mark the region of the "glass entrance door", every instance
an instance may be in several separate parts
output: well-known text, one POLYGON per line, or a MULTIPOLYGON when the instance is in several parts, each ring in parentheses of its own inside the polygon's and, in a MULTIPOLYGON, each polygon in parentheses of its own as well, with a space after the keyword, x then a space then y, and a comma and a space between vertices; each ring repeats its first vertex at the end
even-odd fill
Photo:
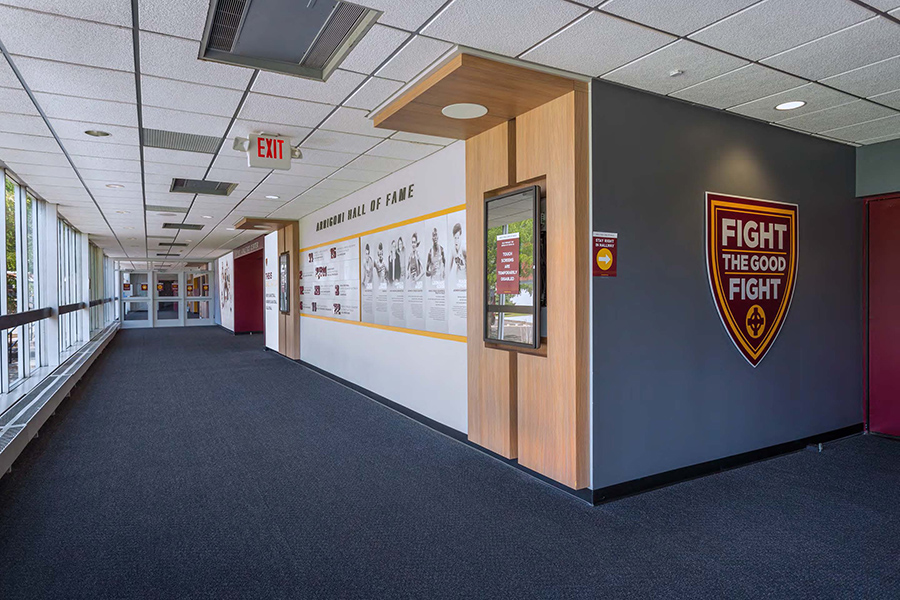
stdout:
POLYGON ((122 271, 120 284, 122 324, 123 328, 131 328, 152 327, 150 279, 150 272, 128 272, 122 271))
POLYGON ((184 312, 185 324, 189 326, 196 325, 214 325, 212 298, 211 272, 188 272, 183 274, 185 279, 185 293, 184 312))
POLYGON ((155 273, 155 292, 156 298, 154 302, 155 312, 154 310, 155 327, 184 326, 184 319, 181 309, 184 303, 184 291, 182 281, 182 273, 155 273))

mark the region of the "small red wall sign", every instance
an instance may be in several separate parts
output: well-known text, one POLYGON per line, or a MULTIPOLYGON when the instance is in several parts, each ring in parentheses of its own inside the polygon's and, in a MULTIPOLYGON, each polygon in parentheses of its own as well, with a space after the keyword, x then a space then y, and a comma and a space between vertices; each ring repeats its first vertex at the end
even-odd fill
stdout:
POLYGON ((519 258, 520 242, 518 232, 513 234, 497 235, 497 252, 496 256, 497 276, 496 291, 500 294, 519 294, 520 288, 519 258))
POLYGON ((123 283, 123 290, 126 291, 130 291, 131 288, 131 284, 127 282, 123 283))
POLYGON ((607 232, 593 232, 593 275, 601 277, 616 277, 617 273, 617 242, 618 234, 607 232))

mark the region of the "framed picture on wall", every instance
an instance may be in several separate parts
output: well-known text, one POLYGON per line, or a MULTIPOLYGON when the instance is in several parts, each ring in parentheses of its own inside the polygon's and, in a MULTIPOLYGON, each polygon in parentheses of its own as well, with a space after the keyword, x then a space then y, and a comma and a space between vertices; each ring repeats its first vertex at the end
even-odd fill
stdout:
POLYGON ((279 257, 279 309, 282 314, 290 314, 290 267, 289 252, 282 252, 279 257))

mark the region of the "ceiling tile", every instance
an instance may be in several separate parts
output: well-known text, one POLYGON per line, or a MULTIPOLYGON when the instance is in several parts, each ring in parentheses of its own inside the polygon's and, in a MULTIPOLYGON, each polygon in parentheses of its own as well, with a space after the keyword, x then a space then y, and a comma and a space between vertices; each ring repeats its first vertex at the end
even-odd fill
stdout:
POLYGON ((127 27, 131 27, 131 2, 127 0, 106 0, 102 2, 62 0, 4 0, 4 4, 22 7, 36 11, 91 21, 127 27))
POLYGON ((144 75, 141 76, 142 105, 221 116, 230 118, 234 115, 242 96, 242 92, 237 90, 196 84, 144 75))
POLYGON ((868 4, 880 10, 885 11, 890 11, 897 8, 900 8, 900 0, 867 0, 867 4, 868 4))
POLYGON ((299 127, 280 124, 281 125, 273 125, 269 123, 258 121, 250 121, 242 119, 236 119, 228 135, 229 140, 238 137, 248 138, 250 134, 263 132, 277 134, 291 138, 294 145, 298 143, 314 130, 308 127, 299 127))
POLYGON ((22 115, 3 112, 0 116, 0 131, 4 132, 47 137, 51 136, 50 131, 46 124, 40 116, 36 115, 22 115))
POLYGON ((412 133, 398 131, 391 136, 391 139, 429 144, 441 145, 446 146, 459 140, 455 139, 412 133))
POLYGON ((732 112, 771 122, 794 118, 805 114, 819 111, 855 101, 854 97, 839 92, 814 83, 810 83, 796 88, 731 108, 732 112), (807 102, 803 107, 788 111, 781 111, 774 109, 778 105, 785 102, 797 100, 807 102))
POLYGON ((38 112, 28 95, 22 88, 0 88, 0 110, 5 113, 25 115, 39 116, 38 112))
POLYGON ((306 157, 306 148, 310 148, 320 150, 328 150, 336 152, 360 154, 373 147, 380 142, 380 138, 329 131, 319 129, 313 132, 301 145, 304 153, 304 157, 306 157))
POLYGON ((252 69, 199 60, 197 56, 198 52, 198 45, 196 41, 182 39, 141 31, 140 38, 141 68, 142 74, 175 79, 196 83, 245 90, 252 74, 252 69))
POLYGON ((420 36, 417 36, 410 41, 381 68, 376 73, 379 77, 392 79, 407 82, 413 79, 420 73, 430 67, 433 63, 441 58, 453 46, 449 43, 420 36))
POLYGON ((102 182, 104 185, 109 183, 114 184, 122 184, 126 183, 141 184, 141 176, 139 172, 129 172, 89 169, 79 168, 79 172, 84 180, 88 182, 95 181, 102 182))
POLYGON ((881 118, 894 114, 894 111, 863 100, 857 101, 795 117, 784 119, 778 123, 794 128, 815 133, 822 133, 827 131, 881 118))
POLYGON ((411 160, 398 159, 394 158, 378 157, 367 155, 363 155, 350 162, 347 167, 358 169, 377 171, 387 173, 391 173, 412 163, 411 160))
POLYGON ((331 190, 349 193, 365 187, 366 183, 362 182, 342 180, 332 179, 326 179, 316 185, 314 189, 318 189, 331 190))
POLYGON ((900 89, 889 93, 873 96, 870 98, 871 100, 894 108, 900 111, 900 89))
POLYGON ((740 56, 756 60, 771 56, 872 17, 873 13, 847 0, 816 0, 815 7, 795 0, 765 0, 693 34, 691 38, 734 53, 740 56))
POLYGON ((365 78, 364 75, 339 69, 332 73, 327 82, 316 81, 282 74, 267 72, 260 72, 253 86, 253 92, 336 105, 344 101, 365 78))
POLYGON ((72 159, 76 167, 80 169, 103 169, 111 171, 118 171, 141 174, 141 165, 139 160, 130 160, 102 157, 90 157, 73 155, 72 159))
POLYGON ((686 40, 679 40, 604 75, 604 79, 665 95, 725 73, 747 64, 745 61, 686 40), (674 77, 669 74, 675 70, 682 71, 680 75, 674 77))
POLYGON ((438 17, 421 31, 427 35, 455 43, 510 56, 516 56, 565 25, 585 12, 585 8, 560 0, 492 0, 488 3, 481 0, 455 0, 438 17))
POLYGON ((895 115, 850 126, 824 131, 822 133, 831 137, 857 142, 870 141, 876 139, 883 141, 895 137, 900 137, 900 113, 895 115))
POLYGON ((384 141, 368 151, 367 155, 390 158, 394 158, 414 161, 425 157, 441 149, 441 146, 401 141, 397 140, 389 139, 384 141))
POLYGON ((329 179, 353 181, 367 183, 371 183, 387 176, 388 174, 383 172, 362 170, 346 167, 339 170, 332 175, 329 179))
POLYGON ((149 128, 219 137, 223 137, 227 132, 230 122, 230 118, 167 109, 148 106, 144 106, 142 112, 144 127, 149 128))
POLYGON ((5 56, 0 55, 0 87, 5 87, 20 88, 20 83, 14 72, 10 66, 5 56))
POLYGON ((898 25, 884 18, 877 17, 765 60, 766 64, 812 79, 817 80, 842 73, 891 57, 900 55, 900 37, 897 33, 898 25))
POLYGON ((401 88, 404 84, 397 81, 376 77, 372 77, 355 93, 344 104, 345 106, 368 110, 372 110, 381 104, 401 88))
MULTIPOLYGON (((308 164, 304 155, 304 159, 292 161, 292 165, 290 171, 277 171, 273 176, 278 175, 282 175, 290 177, 299 177, 321 179, 327 177, 335 171, 336 167, 308 164)), ((306 154, 306 149, 303 154, 306 154)))
POLYGON ((99 124, 106 124, 133 127, 137 127, 137 105, 133 104, 81 98, 35 92, 35 98, 47 116, 51 118, 79 121, 89 121, 99 124))
POLYGON ((358 4, 381 11, 385 13, 378 19, 379 23, 412 31, 416 30, 426 21, 443 5, 446 0, 417 0, 413 2, 406 0, 358 0, 358 4))
MULTIPOLYGON (((323 178, 316 176, 303 176, 298 173, 294 173, 293 169, 289 172, 281 172, 277 171, 271 175, 266 180, 266 185, 277 186, 286 186, 295 189, 300 189, 304 190, 319 182, 323 178)), ((297 191, 294 195, 301 192, 297 191)))
POLYGON ((375 137, 389 137, 394 131, 382 129, 376 129, 373 122, 367 116, 367 111, 345 107, 339 107, 327 120, 322 123, 321 128, 325 130, 356 134, 375 137))
POLYGON ((746 66, 688 88, 675 92, 672 96, 692 102, 720 108, 728 108, 803 85, 803 80, 754 64, 746 66))
POLYGON ((144 158, 146 162, 164 163, 176 165, 203 166, 208 166, 211 161, 211 156, 207 154, 155 148, 144 148, 144 158))
MULTIPOLYGON (((340 167, 345 165, 355 158, 358 153, 338 152, 316 149, 314 149, 303 145, 302 151, 303 155, 302 162, 311 165, 315 165, 333 167, 340 167)), ((330 132, 326 134, 326 138, 333 138, 330 132)), ((372 142, 377 143, 378 139, 371 139, 372 142)))
POLYGON ((15 149, 0 149, 0 160, 10 163, 26 164, 31 165, 41 165, 63 167, 69 167, 68 161, 61 151, 55 152, 36 152, 27 150, 15 149))
POLYGON ((900 55, 877 62, 822 80, 826 84, 857 95, 867 97, 900 89, 900 55))
POLYGON ((59 145, 53 138, 40 136, 34 136, 19 134, 13 134, 4 132, 0 132, 0 148, 6 148, 19 149, 26 148, 33 151, 53 153, 59 151, 59 145))
POLYGON ((255 93, 249 93, 240 113, 240 118, 245 120, 266 122, 272 124, 280 124, 304 127, 315 127, 326 117, 333 108, 330 105, 255 93))
POLYGON ((209 0, 139 0, 139 24, 141 29, 159 33, 187 38, 199 41, 202 37, 209 7, 209 0))
POLYGON ((53 128, 61 139, 72 139, 86 141, 102 139, 110 143, 134 145, 139 144, 138 128, 106 124, 95 122, 76 121, 64 119, 55 119, 51 117, 50 122, 53 128), (96 138, 86 135, 84 131, 92 129, 99 129, 111 134, 108 138, 96 138))
POLYGON ((366 74, 370 74, 382 64, 410 35, 406 32, 376 24, 371 29, 362 39, 341 64, 341 68, 366 74))
MULTIPOLYGON (((11 54, 128 71, 134 71, 132 36, 129 29, 82 21, 0 5, 0 21, 3 25, 3 43, 11 54)), ((96 4, 98 8, 106 3, 82 3, 96 4)))
POLYGON ((599 76, 638 58, 675 40, 674 37, 600 13, 593 12, 522 56, 526 60, 590 76, 599 76))
POLYGON ((753 4, 759 0, 667 0, 663 2, 656 0, 611 0, 601 5, 601 10, 666 31, 680 35, 687 35, 753 4))
POLYGON ((16 64, 31 90, 35 92, 42 92, 136 104, 134 73, 32 58, 21 56, 15 59, 16 64))

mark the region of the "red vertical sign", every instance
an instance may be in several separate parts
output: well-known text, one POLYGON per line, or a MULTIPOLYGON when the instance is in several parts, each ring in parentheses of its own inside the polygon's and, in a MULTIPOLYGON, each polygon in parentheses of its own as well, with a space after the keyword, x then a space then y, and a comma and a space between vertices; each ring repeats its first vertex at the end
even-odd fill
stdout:
POLYGON ((519 255, 520 242, 518 233, 511 234, 497 235, 497 280, 496 289, 498 294, 510 294, 517 295, 520 290, 519 255))
POLYGON ((173 283, 172 286, 172 291, 174 295, 177 295, 178 293, 178 285, 177 283, 173 283))
POLYGON ((615 277, 617 274, 617 233, 599 232, 593 232, 593 275, 603 277, 615 277))
POLYGON ((130 291, 131 288, 131 284, 127 282, 123 283, 123 290, 126 291, 130 291))

